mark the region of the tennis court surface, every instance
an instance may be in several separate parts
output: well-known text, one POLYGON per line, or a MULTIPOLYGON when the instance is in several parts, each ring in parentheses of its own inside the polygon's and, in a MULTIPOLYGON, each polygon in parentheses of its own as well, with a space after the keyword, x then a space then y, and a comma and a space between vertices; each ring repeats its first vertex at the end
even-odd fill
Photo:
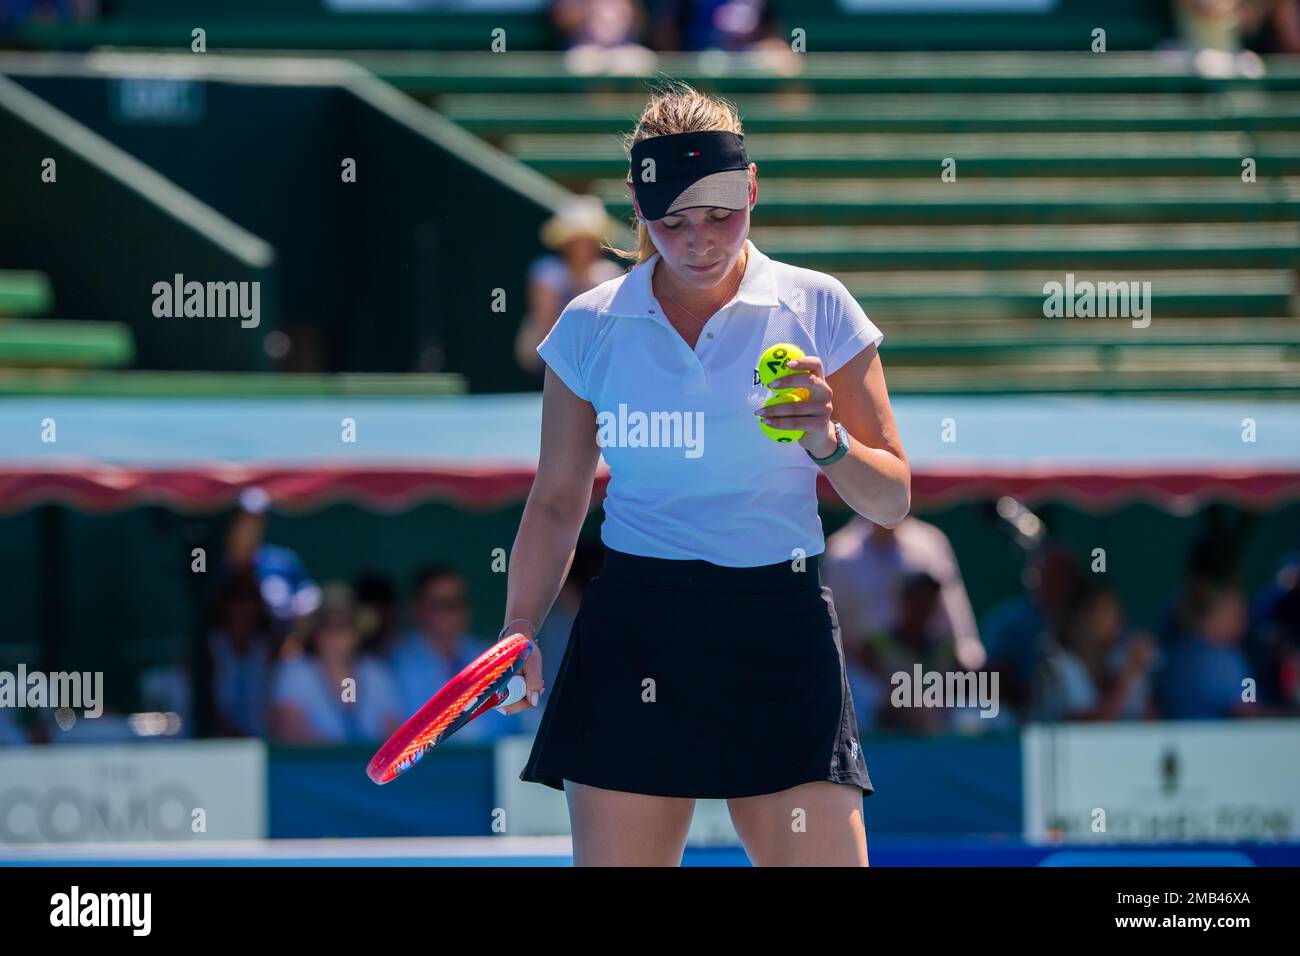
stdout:
MULTIPOLYGON (((198 843, 113 844, 0 848, 0 866, 338 866, 563 867, 573 865, 569 837, 501 837, 238 841, 198 843)), ((1033 846, 1017 840, 980 837, 948 839, 884 837, 868 841, 871 861, 874 866, 1037 866, 1234 867, 1300 865, 1300 843, 1214 845, 1128 845, 1116 848, 1080 846, 1033 846)), ((686 866, 719 867, 750 865, 743 850, 735 846, 688 846, 682 862, 686 866)))

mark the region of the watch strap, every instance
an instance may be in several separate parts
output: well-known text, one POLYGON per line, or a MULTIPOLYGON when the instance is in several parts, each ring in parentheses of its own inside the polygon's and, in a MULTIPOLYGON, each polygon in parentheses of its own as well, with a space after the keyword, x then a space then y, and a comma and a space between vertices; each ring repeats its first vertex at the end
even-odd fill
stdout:
POLYGON ((808 452, 810 458, 819 466, 826 466, 837 462, 847 454, 849 449, 848 434, 842 423, 835 421, 838 444, 836 448, 828 457, 819 458, 808 452))

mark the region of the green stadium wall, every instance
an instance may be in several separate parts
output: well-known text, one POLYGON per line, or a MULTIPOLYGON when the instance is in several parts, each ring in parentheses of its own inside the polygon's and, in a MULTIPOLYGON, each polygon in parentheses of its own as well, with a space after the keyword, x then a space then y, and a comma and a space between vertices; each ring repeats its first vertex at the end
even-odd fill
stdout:
MULTIPOLYGON (((513 338, 526 306, 526 266, 543 251, 537 229, 569 193, 377 80, 342 64, 339 83, 255 82, 256 69, 275 69, 269 61, 236 78, 131 78, 129 74, 73 75, 31 72, 14 76, 20 83, 240 225, 266 239, 276 250, 282 326, 294 340, 318 333, 328 350, 306 367, 335 372, 447 371, 463 374, 474 392, 505 392, 536 387, 512 360, 513 338), (198 103, 167 122, 123 121, 122 82, 189 83, 192 89, 173 98, 198 103), (356 160, 356 182, 343 182, 343 159, 356 160)), ((140 245, 152 257, 152 236, 140 245)), ((148 225, 133 219, 132 234, 148 225)))
POLYGON ((118 321, 132 328, 139 368, 260 370, 270 367, 262 339, 277 327, 276 280, 273 250, 259 238, 238 227, 75 120, 0 76, 0 211, 0 266, 7 269, 31 269, 48 275, 53 291, 55 316, 67 319, 118 321), (260 327, 244 329, 237 318, 158 318, 153 315, 155 282, 172 280, 178 272, 188 279, 262 283, 260 327), (54 160, 55 182, 41 179, 46 160, 54 160))

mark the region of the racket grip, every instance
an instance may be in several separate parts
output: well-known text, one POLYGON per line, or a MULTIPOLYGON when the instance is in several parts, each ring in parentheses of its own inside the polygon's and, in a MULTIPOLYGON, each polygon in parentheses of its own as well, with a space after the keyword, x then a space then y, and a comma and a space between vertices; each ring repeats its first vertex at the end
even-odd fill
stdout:
POLYGON ((507 686, 507 697, 495 709, 499 712, 503 713, 505 708, 523 699, 526 693, 526 681, 522 675, 517 674, 512 677, 507 686))

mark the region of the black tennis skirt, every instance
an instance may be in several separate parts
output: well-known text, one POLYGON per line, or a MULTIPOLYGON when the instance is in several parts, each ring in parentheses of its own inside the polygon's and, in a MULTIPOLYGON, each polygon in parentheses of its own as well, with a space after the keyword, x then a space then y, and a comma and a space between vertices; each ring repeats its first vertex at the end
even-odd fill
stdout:
POLYGON ((817 555, 806 559, 802 572, 787 563, 737 569, 701 561, 644 557, 607 549, 600 573, 588 583, 554 685, 547 689, 544 714, 521 779, 563 790, 564 779, 606 789, 664 796, 715 799, 761 795, 821 780, 854 785, 872 794, 846 675, 840 631, 829 587, 822 585, 817 555))

